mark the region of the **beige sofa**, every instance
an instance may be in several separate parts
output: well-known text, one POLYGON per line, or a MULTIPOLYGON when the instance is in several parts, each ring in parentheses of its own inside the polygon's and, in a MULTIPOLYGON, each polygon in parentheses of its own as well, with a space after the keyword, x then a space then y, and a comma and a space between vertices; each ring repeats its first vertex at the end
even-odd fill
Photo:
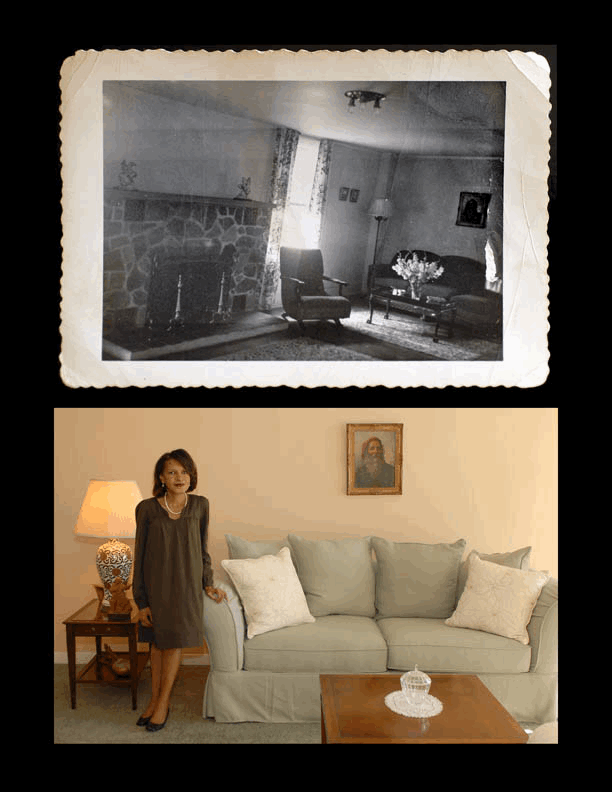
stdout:
POLYGON ((375 537, 316 540, 290 535, 284 541, 252 542, 226 535, 230 559, 253 559, 278 554, 281 547, 290 547, 292 561, 307 602, 311 620, 247 638, 245 612, 236 588, 229 582, 215 581, 229 596, 221 605, 205 597, 204 624, 211 666, 206 685, 203 715, 224 722, 257 721, 279 722, 316 721, 320 718, 319 673, 395 673, 413 669, 415 664, 428 673, 475 673, 519 722, 532 728, 556 719, 558 586, 555 579, 549 579, 541 590, 527 627, 528 643, 480 630, 449 626, 446 621, 455 611, 466 584, 471 557, 515 569, 528 570, 530 548, 494 555, 472 553, 464 559, 465 542, 430 544, 398 543, 375 537))

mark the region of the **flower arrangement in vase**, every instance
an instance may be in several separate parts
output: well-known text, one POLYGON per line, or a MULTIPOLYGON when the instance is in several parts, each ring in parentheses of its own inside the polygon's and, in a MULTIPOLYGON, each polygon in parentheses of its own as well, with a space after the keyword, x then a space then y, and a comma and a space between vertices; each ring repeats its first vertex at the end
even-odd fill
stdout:
POLYGON ((408 254, 404 257, 398 255, 397 262, 392 267, 402 278, 410 283, 413 299, 420 299, 421 288, 423 284, 438 278, 444 273, 444 266, 439 266, 434 262, 427 261, 426 259, 419 259, 418 254, 414 252, 408 254))

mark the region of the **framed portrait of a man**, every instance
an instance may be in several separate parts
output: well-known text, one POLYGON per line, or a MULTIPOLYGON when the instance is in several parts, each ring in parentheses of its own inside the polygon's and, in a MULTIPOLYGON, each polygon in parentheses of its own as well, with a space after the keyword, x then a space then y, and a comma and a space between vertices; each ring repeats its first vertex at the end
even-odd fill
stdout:
POLYGON ((402 446, 403 424, 347 424, 347 495, 378 495, 402 493, 402 446))

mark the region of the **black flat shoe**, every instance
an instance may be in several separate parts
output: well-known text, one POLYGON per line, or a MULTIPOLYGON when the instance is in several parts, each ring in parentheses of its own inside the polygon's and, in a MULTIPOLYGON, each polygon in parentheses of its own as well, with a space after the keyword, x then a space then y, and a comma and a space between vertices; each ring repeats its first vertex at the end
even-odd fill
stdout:
POLYGON ((163 723, 159 724, 154 723, 149 720, 146 726, 146 730, 150 732, 155 732, 160 730, 164 728, 168 719, 170 713, 170 709, 168 708, 167 716, 163 723))
POLYGON ((136 724, 138 726, 145 726, 149 723, 151 716, 148 717, 140 716, 136 724))

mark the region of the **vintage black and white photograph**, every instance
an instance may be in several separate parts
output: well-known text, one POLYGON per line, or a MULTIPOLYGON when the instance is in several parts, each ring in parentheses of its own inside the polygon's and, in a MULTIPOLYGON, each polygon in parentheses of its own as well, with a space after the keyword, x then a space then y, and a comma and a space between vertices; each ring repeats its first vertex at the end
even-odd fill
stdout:
POLYGON ((495 361, 502 360, 503 206, 505 82, 385 82, 106 80, 103 85, 104 207, 103 355, 105 360, 182 360, 495 361), (483 190, 461 208, 461 217, 472 222, 455 223, 458 193, 466 184, 483 190), (479 221, 485 193, 489 197, 486 229, 479 221), (351 175, 362 187, 350 187, 351 175))
POLYGON ((71 387, 142 386, 356 386, 538 385, 548 374, 547 206, 549 185, 550 69, 545 57, 527 51, 454 51, 237 51, 233 52, 129 50, 78 51, 63 63, 60 75, 62 192, 61 377, 71 387))

